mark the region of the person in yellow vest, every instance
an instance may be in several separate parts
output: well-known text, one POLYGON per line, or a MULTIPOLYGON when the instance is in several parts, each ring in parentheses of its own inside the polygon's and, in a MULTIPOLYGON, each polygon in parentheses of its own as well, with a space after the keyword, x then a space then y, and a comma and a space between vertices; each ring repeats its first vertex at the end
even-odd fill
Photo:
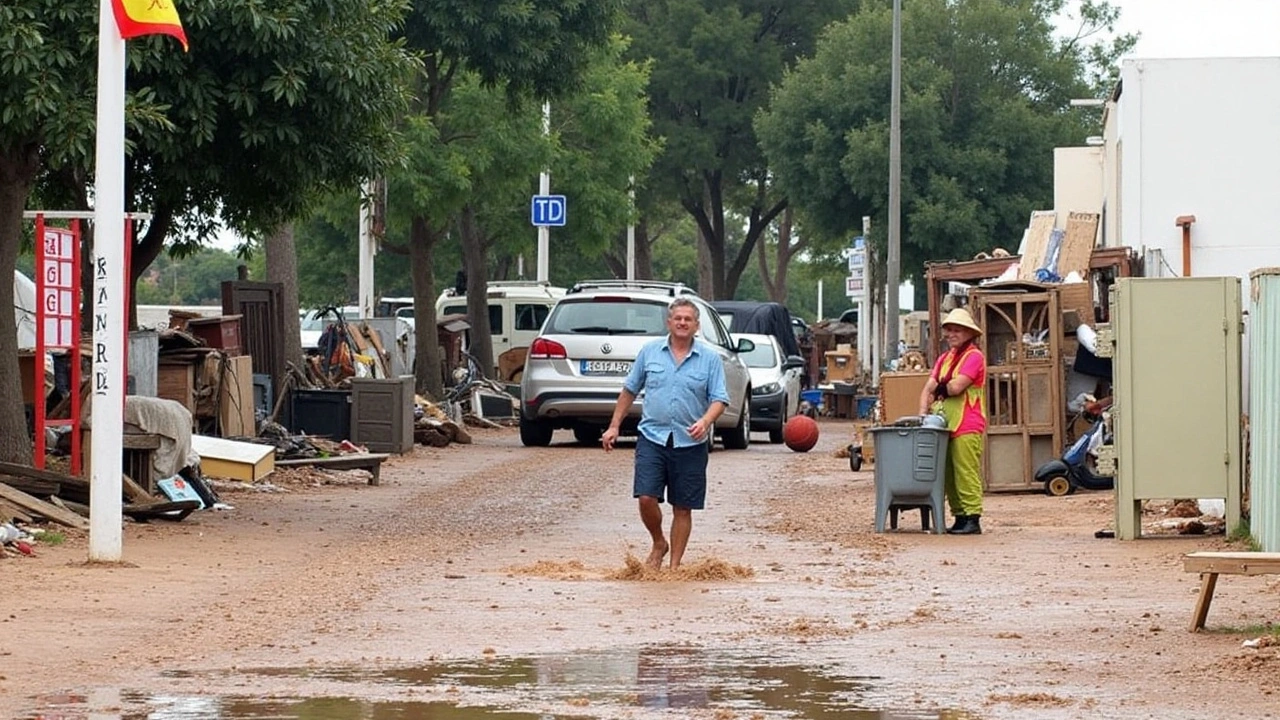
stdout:
POLYGON ((986 360, 974 340, 983 332, 968 311, 957 307, 942 320, 942 334, 949 348, 937 361, 920 397, 920 414, 938 414, 945 418, 950 431, 945 472, 945 491, 955 522, 946 532, 953 534, 980 534, 983 494, 981 471, 986 423, 985 408, 986 360))

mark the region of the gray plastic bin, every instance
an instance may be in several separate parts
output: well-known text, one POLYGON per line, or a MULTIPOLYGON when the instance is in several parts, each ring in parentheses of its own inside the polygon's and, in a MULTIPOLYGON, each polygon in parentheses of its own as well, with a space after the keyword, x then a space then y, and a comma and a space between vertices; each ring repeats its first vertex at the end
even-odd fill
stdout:
POLYGON ((945 531, 944 508, 944 490, 946 455, 949 432, 946 428, 898 426, 871 427, 876 455, 875 471, 876 505, 875 532, 884 532, 886 515, 891 517, 890 526, 896 529, 897 513, 900 509, 921 508, 924 529, 930 529, 929 516, 925 511, 931 511, 933 532, 938 533, 945 531))

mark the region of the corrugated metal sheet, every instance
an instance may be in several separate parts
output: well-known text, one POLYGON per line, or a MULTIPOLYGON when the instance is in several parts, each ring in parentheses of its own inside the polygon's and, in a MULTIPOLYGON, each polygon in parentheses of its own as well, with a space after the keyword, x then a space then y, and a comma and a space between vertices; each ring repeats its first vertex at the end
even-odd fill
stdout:
POLYGON ((1262 268, 1250 273, 1250 339, 1251 515, 1250 520, 1251 532, 1264 551, 1280 553, 1280 268, 1262 268))

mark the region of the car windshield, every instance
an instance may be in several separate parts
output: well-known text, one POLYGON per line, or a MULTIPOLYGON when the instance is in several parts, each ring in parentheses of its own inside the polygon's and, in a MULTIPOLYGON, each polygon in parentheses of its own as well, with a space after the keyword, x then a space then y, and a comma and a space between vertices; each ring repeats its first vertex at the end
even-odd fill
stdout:
POLYGON ((778 365, 776 350, 772 344, 760 342, 756 342, 753 350, 745 353, 740 353, 740 357, 745 361, 748 367, 753 368, 770 368, 778 365))
POLYGON ((667 305, 640 301, 582 301, 578 302, 560 302, 548 321, 544 332, 567 334, 612 334, 661 335, 666 332, 665 320, 667 305))

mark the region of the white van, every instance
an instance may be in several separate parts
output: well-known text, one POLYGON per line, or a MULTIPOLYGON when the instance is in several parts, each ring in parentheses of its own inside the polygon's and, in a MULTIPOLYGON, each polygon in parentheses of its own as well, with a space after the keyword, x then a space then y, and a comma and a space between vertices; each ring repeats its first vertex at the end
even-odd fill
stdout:
MULTIPOLYGON (((489 281, 487 289, 489 320, 492 335, 493 355, 496 364, 503 353, 514 348, 528 348, 537 336, 552 307, 566 292, 565 288, 551 286, 546 282, 524 281, 489 281)), ((453 314, 467 314, 467 299, 465 294, 457 294, 452 288, 440 294, 436 306, 437 317, 453 314)), ((517 380, 518 376, 512 377, 499 377, 505 381, 517 380)))

